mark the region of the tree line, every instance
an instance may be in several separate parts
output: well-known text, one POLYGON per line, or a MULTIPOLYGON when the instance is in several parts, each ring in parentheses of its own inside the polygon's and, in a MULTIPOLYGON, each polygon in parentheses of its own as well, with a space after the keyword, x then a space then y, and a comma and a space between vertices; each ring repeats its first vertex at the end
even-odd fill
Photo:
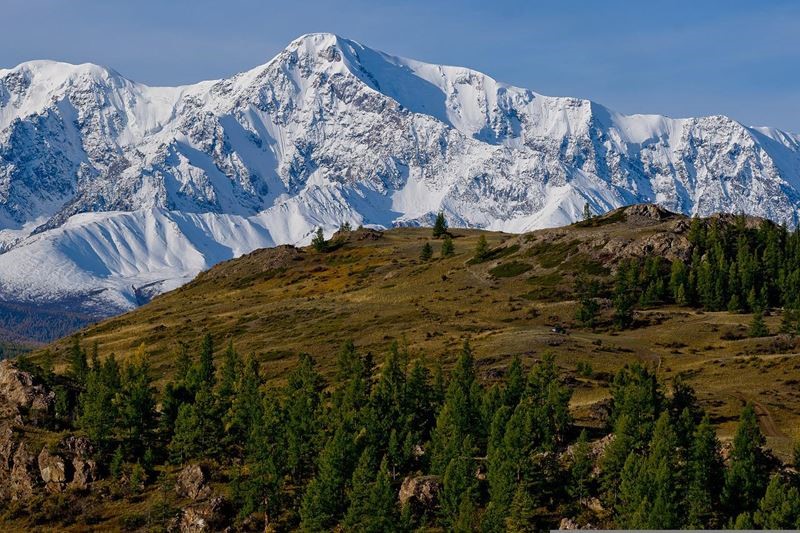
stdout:
POLYGON ((75 340, 71 350, 69 377, 78 392, 56 408, 64 426, 84 432, 96 445, 98 460, 112 477, 134 479, 137 484, 151 483, 163 466, 208 460, 227 473, 229 496, 239 522, 258 514, 277 529, 369 531, 411 531, 421 527, 437 527, 452 531, 528 531, 556 527, 559 517, 570 516, 599 525, 627 528, 736 527, 792 528, 800 526, 800 479, 787 473, 775 474, 777 463, 766 450, 753 407, 745 406, 726 462, 709 416, 702 410, 691 387, 678 378, 667 390, 650 369, 637 364, 622 368, 610 384, 612 400, 607 428, 579 428, 568 409, 572 394, 553 356, 545 355, 527 370, 517 356, 497 383, 485 383, 478 379, 474 354, 466 342, 450 373, 392 344, 381 365, 348 342, 338 351, 335 375, 327 382, 310 355, 301 355, 281 386, 267 385, 254 357, 240 357, 231 342, 218 351, 210 335, 205 335, 196 354, 183 344, 177 349, 174 378, 159 391, 154 384, 144 348, 127 362, 119 363, 112 354, 100 361, 95 347, 89 353, 75 340), (399 506, 398 489, 404 477, 430 475, 442 482, 436 507, 399 506))
MULTIPOLYGON (((676 259, 671 262, 657 255, 625 260, 618 265, 609 293, 614 307, 613 320, 616 327, 623 329, 633 326, 634 308, 673 304, 695 307, 711 311, 751 312, 759 316, 770 308, 785 308, 783 330, 800 333, 800 233, 764 220, 755 227, 743 216, 736 216, 733 222, 714 219, 692 218, 687 235, 690 246, 687 260, 676 259)), ((593 326, 597 319, 598 306, 596 300, 603 292, 600 282, 582 279, 575 285, 580 304, 576 317, 584 325, 593 326)))

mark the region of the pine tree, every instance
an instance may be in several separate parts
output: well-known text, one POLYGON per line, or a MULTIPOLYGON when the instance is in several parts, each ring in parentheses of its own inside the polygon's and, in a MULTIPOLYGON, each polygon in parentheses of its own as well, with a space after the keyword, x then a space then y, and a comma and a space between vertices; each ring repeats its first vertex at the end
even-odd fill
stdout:
POLYGON ((257 511, 263 510, 265 514, 265 522, 269 526, 273 515, 276 515, 280 507, 282 482, 285 476, 285 446, 281 412, 278 402, 266 395, 260 403, 261 406, 257 410, 261 417, 252 425, 246 439, 244 468, 239 471, 232 481, 232 494, 239 511, 239 517, 245 517, 257 511))
POLYGON ((749 337, 764 337, 769 335, 769 331, 764 321, 763 317, 763 313, 760 311, 756 311, 750 324, 749 331, 749 337))
POLYGON ((475 475, 476 467, 473 457, 474 451, 471 439, 467 436, 457 454, 450 460, 443 477, 443 488, 440 499, 440 504, 443 523, 452 527, 458 521, 464 499, 474 504, 477 497, 478 484, 475 475))
POLYGON ((537 510, 536 501, 530 493, 525 485, 521 483, 518 485, 513 497, 508 516, 505 521, 506 531, 509 533, 525 533, 539 530, 537 518, 537 510))
POLYGON ((766 459, 762 450, 765 439, 759 427, 755 411, 751 404, 747 404, 743 410, 740 419, 734 438, 730 458, 730 466, 726 474, 722 495, 723 505, 732 514, 744 511, 754 511, 766 488, 768 475, 766 465, 766 459))
POLYGON ((288 376, 288 383, 284 391, 285 400, 284 415, 286 419, 284 427, 286 446, 286 465, 295 483, 301 483, 308 478, 313 470, 314 459, 319 448, 320 430, 320 413, 321 393, 324 387, 324 382, 316 370, 313 358, 306 354, 301 354, 298 365, 288 376))
POLYGON ((362 452, 353 474, 348 493, 349 506, 343 524, 345 531, 359 531, 364 530, 370 518, 372 510, 370 506, 370 501, 373 490, 373 483, 376 471, 375 464, 375 451, 367 446, 362 452))
POLYGON ((686 505, 688 510, 687 525, 693 528, 718 527, 717 517, 719 505, 719 488, 722 486, 724 471, 719 442, 709 419, 706 415, 695 432, 688 468, 688 487, 686 493, 686 505))
POLYGON ((135 458, 141 458, 152 443, 154 430, 157 422, 155 390, 149 372, 149 366, 144 356, 142 346, 138 364, 130 364, 125 366, 121 392, 118 399, 119 409, 119 427, 124 428, 128 452, 135 458))
POLYGON ((589 282, 585 279, 579 278, 576 282, 576 290, 580 297, 578 307, 576 311, 575 318, 583 327, 592 328, 596 325, 597 315, 599 310, 599 306, 596 300, 598 287, 596 282, 589 282))
POLYGON ((87 376, 85 389, 79 397, 79 415, 77 421, 77 425, 86 432, 88 437, 93 440, 102 453, 114 436, 114 431, 117 421, 117 405, 114 400, 117 392, 120 388, 120 379, 119 368, 113 355, 108 357, 100 369, 91 371, 87 376))
POLYGON ((686 296, 686 285, 688 281, 687 269, 685 264, 681 259, 677 259, 672 262, 671 267, 669 287, 674 301, 679 305, 686 305, 688 302, 686 296))
POLYGON ((616 514, 616 525, 621 528, 630 529, 641 529, 645 527, 646 519, 643 515, 642 506, 649 507, 646 497, 643 475, 645 468, 642 458, 634 452, 630 452, 626 458, 622 467, 619 472, 618 491, 614 507, 616 514))
POLYGON ((311 242, 312 245, 316 251, 321 253, 327 251, 328 247, 328 243, 325 239, 323 231, 321 227, 317 229, 311 242))
POLYGON ((631 365, 627 365, 617 373, 611 385, 613 405, 611 416, 612 425, 620 417, 624 415, 629 419, 625 429, 630 432, 632 449, 642 449, 650 439, 657 419, 664 405, 664 399, 657 380, 655 374, 637 363, 631 365))
POLYGON ((449 234, 446 234, 442 243, 441 250, 441 257, 448 257, 453 256, 455 252, 454 247, 453 239, 451 238, 449 234))
POLYGON ((479 441, 481 437, 481 418, 479 410, 481 393, 480 388, 476 382, 473 353, 469 345, 466 341, 461 356, 452 374, 447 390, 445 401, 437 419, 436 427, 432 436, 432 452, 431 467, 433 472, 442 474, 452 458, 457 456, 465 438, 470 435, 479 441))
POLYGON ((455 533, 471 533, 477 530, 476 504, 469 495, 465 494, 462 496, 458 511, 458 514, 452 526, 452 531, 455 533))
POLYGON ((179 342, 173 353, 176 361, 176 368, 175 377, 176 383, 182 383, 187 379, 191 371, 192 362, 189 353, 188 346, 183 342, 179 342))
POLYGON ((651 529, 675 529, 680 527, 680 499, 678 491, 677 476, 679 462, 676 452, 678 443, 677 438, 671 426, 669 414, 665 411, 659 418, 655 427, 645 468, 647 469, 647 492, 652 505, 647 517, 647 527, 651 529))
POLYGON ((797 529, 800 525, 800 493, 796 487, 782 480, 778 474, 771 479, 765 494, 759 503, 758 509, 753 516, 753 520, 756 526, 764 529, 779 530, 797 529))
POLYGON ((203 436, 201 422, 194 405, 187 403, 180 405, 175 423, 174 433, 168 448, 171 461, 175 464, 181 464, 192 458, 199 457, 203 451, 200 443, 203 436))
POLYGON ((337 522, 347 508, 345 492, 346 484, 352 475, 352 465, 355 449, 352 436, 340 427, 328 441, 317 460, 317 473, 308 484, 300 506, 301 529, 305 531, 318 531, 327 530, 337 522))
POLYGON ((233 442, 244 442, 255 426, 260 423, 263 416, 263 408, 259 389, 261 382, 258 369, 258 362, 251 356, 244 364, 235 386, 235 390, 226 422, 226 433, 230 435, 233 442))
POLYGON ((433 237, 438 238, 443 236, 447 234, 448 226, 443 212, 440 211, 437 215, 433 228, 433 237))
POLYGON ((220 374, 220 379, 218 393, 223 411, 227 411, 233 398, 241 365, 241 361, 238 354, 235 349, 232 340, 229 342, 223 357, 223 362, 220 374))
POLYGON ((426 242, 423 246, 420 253, 420 259, 423 261, 428 261, 432 258, 433 250, 430 243, 426 242))
POLYGON ((582 430, 576 443, 573 449, 573 461, 570 472, 571 483, 569 489, 570 495, 582 505, 584 501, 588 496, 593 467, 592 459, 591 459, 587 433, 585 429, 582 430))
POLYGON ((88 371, 88 364, 85 350, 81 347, 79 339, 77 335, 73 337, 71 347, 69 353, 70 374, 78 383, 83 384, 86 379, 88 371))
POLYGON ((590 220, 593 216, 592 210, 588 202, 585 202, 583 209, 583 220, 586 221, 590 220))
POLYGON ((613 298, 614 310, 614 323, 620 329, 625 329, 631 327, 633 323, 633 313, 636 300, 636 282, 630 278, 636 278, 638 269, 635 263, 632 261, 629 263, 623 263, 619 266, 616 278, 613 298))
POLYGON ((371 449, 367 449, 362 455, 358 466, 353 475, 349 499, 350 503, 343 525, 346 531, 356 531, 368 533, 379 533, 398 530, 399 517, 395 500, 395 494, 392 488, 387 462, 384 458, 375 476, 371 449))
POLYGON ((488 243, 486 238, 483 234, 479 236, 476 246, 474 256, 474 260, 479 262, 483 261, 488 257, 489 253, 488 243))

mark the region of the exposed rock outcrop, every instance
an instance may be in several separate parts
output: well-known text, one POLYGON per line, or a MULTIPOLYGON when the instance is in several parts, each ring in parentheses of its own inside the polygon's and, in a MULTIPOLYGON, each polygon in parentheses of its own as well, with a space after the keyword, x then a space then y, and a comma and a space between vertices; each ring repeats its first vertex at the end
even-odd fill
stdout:
POLYGON ((198 500, 208 498, 212 493, 211 488, 208 484, 208 473, 205 467, 198 464, 186 466, 178 475, 176 483, 176 493, 180 496, 189 498, 193 500, 198 500))
POLYGON ((68 463, 59 455, 50 452, 46 445, 38 455, 37 461, 41 478, 47 490, 51 492, 63 492, 66 488, 68 476, 68 463))
POLYGON ((7 418, 14 418, 16 423, 21 423, 21 415, 30 410, 46 411, 52 408, 55 398, 54 392, 48 390, 43 384, 37 383, 33 375, 27 372, 18 369, 12 361, 7 360, 0 362, 0 416, 7 418))
POLYGON ((420 476, 414 477, 408 476, 403 481, 399 493, 399 501, 401 506, 410 505, 417 512, 429 511, 435 508, 438 502, 439 494, 442 488, 441 478, 438 476, 420 476))
POLYGON ((227 503, 222 497, 215 497, 205 502, 187 507, 182 510, 179 525, 179 530, 183 533, 201 533, 221 530, 226 521, 227 503))
POLYGON ((10 475, 10 496, 12 500, 20 500, 30 498, 33 494, 35 490, 40 484, 40 478, 35 458, 32 454, 28 452, 26 444, 21 442, 14 453, 13 460, 13 464, 10 475))

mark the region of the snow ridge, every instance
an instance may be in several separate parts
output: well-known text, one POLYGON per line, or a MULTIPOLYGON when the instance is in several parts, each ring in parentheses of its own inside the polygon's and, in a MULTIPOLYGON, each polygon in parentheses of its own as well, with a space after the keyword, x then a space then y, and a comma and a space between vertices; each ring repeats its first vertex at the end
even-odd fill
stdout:
POLYGON ((268 63, 230 78, 180 87, 147 87, 97 65, 34 61, 0 71, 0 272, 0 299, 41 302, 83 298, 103 315, 130 308, 157 293, 178 286, 215 263, 264 246, 307 242, 316 226, 330 234, 343 222, 379 226, 428 224, 440 209, 456 225, 517 232, 569 223, 580 217, 586 201, 597 213, 631 203, 654 202, 679 213, 706 215, 719 211, 746 213, 797 226, 800 201, 800 136, 769 128, 747 127, 725 116, 676 119, 655 115, 622 115, 589 100, 545 96, 505 84, 467 68, 435 65, 389 55, 332 34, 308 34, 297 39, 268 63))

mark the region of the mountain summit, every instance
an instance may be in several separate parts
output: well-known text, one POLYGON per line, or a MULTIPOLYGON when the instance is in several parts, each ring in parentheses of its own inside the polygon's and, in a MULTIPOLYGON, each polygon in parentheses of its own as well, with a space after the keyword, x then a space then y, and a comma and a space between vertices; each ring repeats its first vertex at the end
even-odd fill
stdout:
POLYGON ((330 234, 342 223, 384 226, 430 224, 438 211, 444 211, 452 225, 517 232, 569 223, 579 218, 587 201, 596 214, 626 204, 652 202, 681 213, 742 212, 797 226, 800 201, 800 136, 771 129, 747 127, 725 116, 677 119, 654 115, 623 115, 587 100, 546 96, 504 84, 471 69, 429 64, 392 56, 331 34, 300 36, 268 63, 228 79, 172 88, 147 87, 100 66, 33 61, 0 72, 0 300, 81 305, 103 316, 128 309, 165 290, 176 287, 216 263, 261 247, 307 242, 317 226, 330 234))

